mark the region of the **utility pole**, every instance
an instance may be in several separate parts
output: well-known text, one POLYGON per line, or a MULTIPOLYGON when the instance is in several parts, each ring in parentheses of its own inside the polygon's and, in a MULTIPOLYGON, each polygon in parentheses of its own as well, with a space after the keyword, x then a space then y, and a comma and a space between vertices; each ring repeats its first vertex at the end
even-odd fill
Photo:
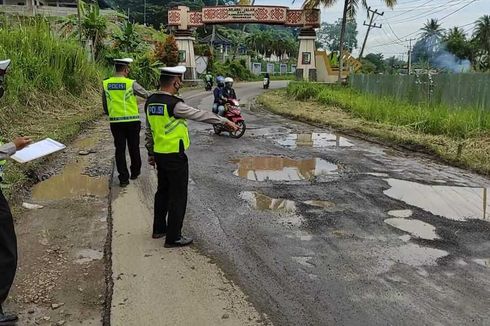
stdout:
POLYGON ((415 38, 410 38, 410 39, 405 40, 409 42, 408 53, 408 75, 411 75, 412 67, 412 41, 414 41, 417 39, 415 38))
POLYGON ((379 16, 383 16, 385 12, 379 13, 378 13, 377 9, 373 11, 373 9, 372 11, 370 6, 368 9, 368 18, 370 13, 371 14, 370 21, 368 25, 364 20, 364 26, 368 26, 368 30, 367 30, 363 44, 360 52, 359 59, 361 59, 365 48, 369 33, 370 33, 371 28, 382 28, 382 24, 378 25, 375 23, 373 24, 374 19, 376 15, 379 16))

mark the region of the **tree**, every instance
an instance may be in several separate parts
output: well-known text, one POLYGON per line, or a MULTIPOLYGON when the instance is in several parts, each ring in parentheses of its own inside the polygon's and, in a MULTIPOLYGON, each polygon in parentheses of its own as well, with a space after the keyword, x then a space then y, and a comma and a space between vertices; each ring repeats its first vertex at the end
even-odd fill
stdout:
POLYGON ((364 57, 364 62, 369 62, 373 64, 375 68, 373 73, 381 73, 385 72, 386 68, 386 67, 383 55, 381 53, 373 54, 375 53, 370 53, 364 57))
POLYGON ((463 29, 459 27, 454 27, 447 32, 444 36, 443 40, 447 50, 453 54, 460 59, 469 59, 471 55, 471 47, 469 42, 467 39, 463 29))
POLYGON ((444 30, 439 23, 437 19, 429 19, 424 25, 421 29, 422 33, 422 39, 426 39, 434 37, 438 39, 442 39, 444 35, 444 30))
POLYGON ((157 58, 168 67, 174 66, 177 66, 179 62, 179 53, 178 46, 176 40, 174 36, 169 36, 167 38, 163 44, 163 53, 161 57, 162 58, 157 58))
POLYGON ((120 32, 115 34, 113 37, 114 38, 116 47, 127 53, 134 52, 138 48, 141 43, 141 36, 136 32, 135 28, 135 24, 125 20, 121 26, 120 32))
POLYGON ((98 59, 100 51, 103 46, 103 42, 102 42, 106 35, 107 27, 107 21, 105 17, 100 14, 99 6, 96 4, 89 4, 87 11, 84 16, 82 22, 82 32, 86 39, 90 41, 90 45, 93 59, 98 59))
POLYGON ((490 15, 484 15, 476 21, 476 25, 473 37, 473 41, 476 48, 480 68, 484 70, 490 70, 490 15))
MULTIPOLYGON (((343 54, 345 34, 348 18, 353 19, 356 13, 359 1, 359 0, 344 0, 344 4, 342 20, 342 25, 339 43, 340 58, 339 71, 339 83, 342 78, 343 62, 342 58, 343 54)), ((305 8, 310 9, 316 8, 322 5, 326 7, 330 7, 337 3, 337 0, 305 0, 304 5, 305 8)), ((397 2, 397 0, 382 0, 389 8, 393 8, 393 7, 397 2)), ((360 0, 362 4, 363 7, 368 8, 367 0, 360 0)))
MULTIPOLYGON (((317 33, 317 41, 321 47, 325 48, 331 51, 339 51, 340 37, 342 25, 342 20, 340 19, 332 24, 326 23, 322 23, 321 27, 317 33)), ((345 43, 344 48, 351 52, 357 47, 357 24, 355 20, 349 20, 346 26, 345 39, 345 43)))

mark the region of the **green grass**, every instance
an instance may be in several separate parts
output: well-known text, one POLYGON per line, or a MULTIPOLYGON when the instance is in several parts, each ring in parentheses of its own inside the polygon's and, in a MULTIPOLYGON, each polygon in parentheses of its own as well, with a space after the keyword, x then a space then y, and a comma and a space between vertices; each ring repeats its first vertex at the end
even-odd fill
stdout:
POLYGON ((397 115, 404 115, 401 109, 412 110, 416 109, 394 102, 384 102, 389 100, 377 98, 374 104, 371 99, 368 105, 384 107, 387 112, 378 112, 379 116, 374 115, 375 110, 367 113, 365 108, 352 106, 364 104, 362 100, 355 100, 357 96, 363 96, 346 89, 330 89, 323 91, 324 85, 312 85, 312 87, 299 89, 291 85, 289 89, 273 90, 262 94, 258 99, 258 103, 263 107, 277 114, 308 123, 324 127, 331 127, 345 134, 375 142, 429 154, 450 164, 470 169, 485 175, 490 175, 490 132, 486 129, 459 121, 453 122, 454 118, 462 119, 460 115, 455 115, 451 112, 436 123, 436 129, 432 129, 433 133, 424 133, 430 128, 420 128, 420 124, 409 123, 395 124, 396 121, 407 121, 406 118, 398 120, 397 115), (460 130, 469 130, 461 135, 446 127, 455 124, 459 125, 460 130), (347 100, 337 95, 340 94, 346 96, 347 100), (386 108, 387 103, 394 103, 386 108), (364 115, 373 119, 367 120, 364 115), (444 123, 445 119, 452 123, 444 123), (325 104, 321 102, 334 104, 325 104))
POLYGON ((444 135, 454 138, 466 138, 485 133, 490 132, 490 112, 471 108, 452 109, 444 106, 438 106, 416 105, 404 102, 392 98, 360 93, 347 87, 331 86, 301 82, 289 83, 287 94, 291 97, 298 100, 314 100, 324 105, 331 106, 336 106, 351 113, 355 116, 374 122, 396 126, 404 126, 417 132, 434 135, 444 135))
MULTIPOLYGON (((75 39, 61 39, 52 32, 47 21, 40 19, 27 19, 15 24, 0 24, 0 58, 9 58, 13 61, 6 78, 6 94, 0 101, 0 135, 3 141, 7 142, 18 135, 30 135, 36 140, 49 137, 68 143, 80 130, 86 122, 96 119, 101 113, 100 95, 101 79, 104 69, 95 63, 89 62, 87 54, 79 45, 75 39)), ((11 184, 11 191, 28 181, 27 172, 38 167, 40 162, 20 165, 9 161, 6 171, 6 182, 11 184)))

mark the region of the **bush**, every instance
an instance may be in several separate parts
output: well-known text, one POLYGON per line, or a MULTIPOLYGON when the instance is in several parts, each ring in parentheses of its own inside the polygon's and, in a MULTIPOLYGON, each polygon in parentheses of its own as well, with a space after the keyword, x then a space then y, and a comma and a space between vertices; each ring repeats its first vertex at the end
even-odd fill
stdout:
POLYGON ((224 63, 214 62, 212 69, 212 73, 216 76, 220 76, 231 77, 238 81, 245 81, 257 79, 255 75, 254 75, 245 67, 238 61, 231 61, 228 63, 224 63))

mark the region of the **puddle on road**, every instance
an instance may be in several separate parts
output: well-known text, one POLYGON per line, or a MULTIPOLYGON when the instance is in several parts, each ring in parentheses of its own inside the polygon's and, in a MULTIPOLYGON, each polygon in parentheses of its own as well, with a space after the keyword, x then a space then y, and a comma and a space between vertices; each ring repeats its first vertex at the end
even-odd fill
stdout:
POLYGON ((486 267, 490 267, 490 258, 485 258, 487 259, 473 259, 473 263, 474 262, 479 265, 486 267))
POLYGON ((394 210, 388 211, 388 215, 396 217, 405 218, 411 217, 413 215, 413 211, 409 209, 405 209, 407 210, 394 210))
POLYGON ((251 157, 243 158, 237 161, 238 168, 234 173, 234 175, 254 181, 293 181, 310 180, 317 176, 332 175, 337 174, 338 169, 337 165, 320 158, 296 160, 288 158, 271 156, 273 157, 251 157))
POLYGON ((335 207, 335 203, 329 201, 315 200, 307 200, 309 201, 304 201, 303 203, 311 206, 323 208, 330 208, 335 207))
POLYGON ((33 187, 32 195, 34 200, 54 200, 69 199, 89 195, 100 197, 104 197, 108 195, 108 177, 92 177, 82 174, 86 166, 83 162, 77 162, 66 165, 61 172, 61 173, 39 183, 33 187))
POLYGON ((437 265, 436 260, 443 257, 448 255, 448 252, 441 250, 433 248, 420 246, 412 243, 408 243, 400 247, 390 248, 386 253, 386 257, 388 257, 392 263, 394 262, 406 264, 412 266, 437 265))
POLYGON ((390 197, 404 202, 410 205, 416 206, 435 215, 443 216, 449 219, 461 221, 468 219, 485 219, 490 220, 490 204, 487 199, 488 197, 488 188, 456 187, 457 186, 425 185, 420 183, 396 179, 386 179, 391 188, 384 191, 384 194, 390 197))
MULTIPOLYGON (((259 210, 267 210, 280 211, 292 213, 296 212, 297 208, 296 202, 292 200, 273 198, 257 192, 245 191, 240 193, 241 198, 246 201, 250 204, 255 208, 259 210)), ((333 202, 317 200, 310 200, 301 202, 310 206, 324 208, 331 208, 336 206, 333 202)))
POLYGON ((384 222, 396 228, 409 233, 414 237, 429 240, 439 239, 440 238, 436 233, 436 228, 429 224, 419 220, 414 219, 396 218, 388 218, 384 222))
POLYGON ((77 139, 77 140, 73 142, 72 146, 81 150, 87 150, 91 149, 96 146, 98 138, 94 135, 86 138, 77 139))
POLYGON ((83 264, 96 260, 101 260, 103 257, 103 253, 100 251, 95 250, 91 249, 81 249, 77 254, 77 258, 74 262, 78 264, 83 264))
POLYGON ((267 210, 280 211, 290 213, 295 213, 297 208, 295 201, 283 199, 278 199, 272 198, 262 194, 255 192, 244 191, 239 194, 241 198, 246 201, 255 208, 259 210, 267 210))
POLYGON ((315 148, 334 147, 350 147, 355 146, 345 138, 331 133, 299 133, 297 134, 288 134, 283 137, 279 138, 275 138, 274 141, 281 146, 291 149, 294 149, 298 147, 311 147, 315 148))

